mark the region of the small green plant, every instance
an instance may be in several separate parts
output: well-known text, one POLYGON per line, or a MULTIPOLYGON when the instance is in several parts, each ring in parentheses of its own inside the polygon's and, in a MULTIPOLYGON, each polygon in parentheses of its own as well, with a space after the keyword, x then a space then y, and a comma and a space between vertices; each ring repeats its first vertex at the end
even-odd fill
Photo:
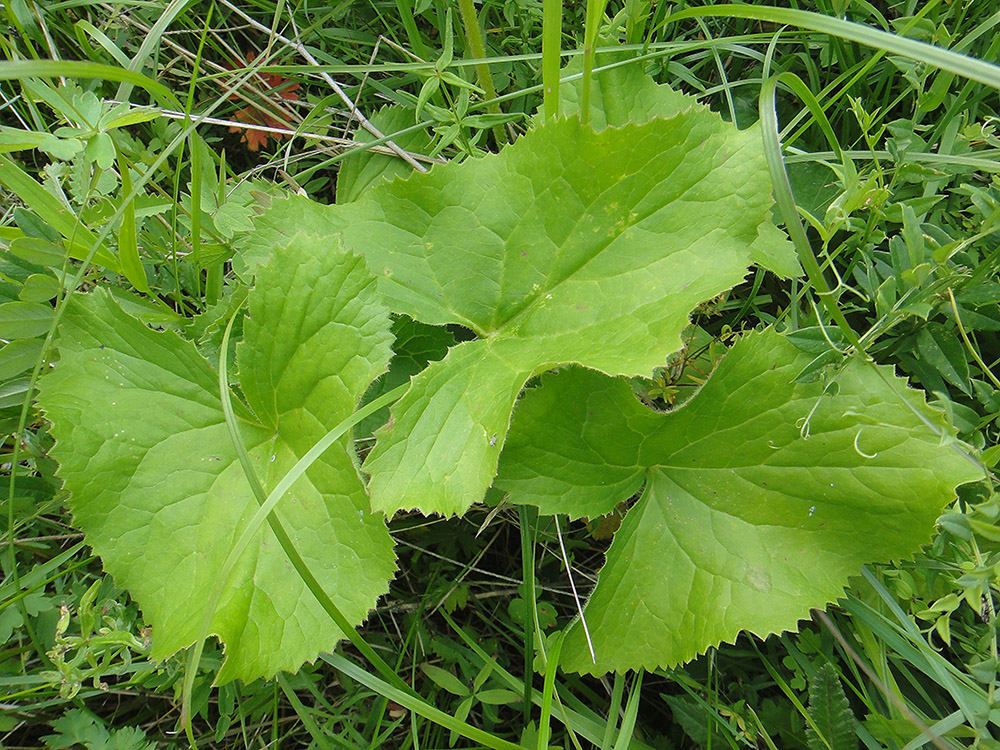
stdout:
POLYGON ((126 727, 108 730, 96 717, 84 710, 73 709, 64 716, 52 722, 52 727, 55 733, 44 737, 45 747, 55 750, 83 747, 87 750, 154 750, 155 744, 146 740, 145 732, 135 727, 126 727))
POLYGON ((829 331, 819 328, 784 337, 772 329, 740 338, 699 393, 675 413, 660 414, 638 403, 623 376, 646 376, 677 350, 694 307, 739 283, 752 262, 790 276, 797 271, 787 241, 768 221, 770 183, 757 130, 740 131, 691 100, 626 68, 594 81, 592 128, 574 117, 575 89, 564 90, 563 119, 549 118, 501 153, 366 188, 353 202, 326 207, 299 197, 275 202, 244 241, 242 261, 254 277, 231 390, 225 342, 218 370, 177 333, 154 331, 127 314, 103 290, 73 298, 61 329, 59 365, 43 379, 41 397, 77 522, 116 579, 133 593, 154 629, 153 656, 159 659, 215 633, 227 646, 219 682, 295 669, 335 646, 384 594, 397 564, 383 514, 416 507, 426 513, 462 514, 494 484, 516 503, 532 503, 547 513, 599 516, 641 490, 616 536, 593 598, 567 636, 561 664, 571 670, 598 673, 677 664, 746 629, 762 635, 793 628, 809 609, 832 601, 862 562, 909 555, 924 541, 956 485, 979 477, 979 469, 962 454, 942 416, 889 371, 835 352, 829 331), (365 461, 366 492, 349 428, 382 401, 355 412, 360 399, 393 358, 390 312, 425 324, 465 329, 455 345, 382 400, 398 398, 365 461), (517 398, 529 379, 557 367, 516 409, 517 398))
POLYGON ((114 601, 104 601, 96 607, 96 600, 104 581, 98 580, 83 594, 75 613, 79 626, 79 634, 69 632, 72 620, 70 608, 65 602, 60 609, 60 616, 55 628, 55 644, 48 654, 55 670, 42 675, 60 685, 61 698, 74 698, 86 681, 91 680, 95 689, 106 690, 110 686, 102 679, 130 666, 133 654, 142 655, 149 650, 149 632, 141 633, 142 640, 129 630, 129 623, 116 616, 119 606, 114 601))
POLYGON ((857 738, 853 727, 854 719, 846 696, 836 671, 832 664, 826 663, 816 673, 811 682, 809 689, 809 709, 811 721, 806 728, 809 750, 856 750, 858 746, 857 738))

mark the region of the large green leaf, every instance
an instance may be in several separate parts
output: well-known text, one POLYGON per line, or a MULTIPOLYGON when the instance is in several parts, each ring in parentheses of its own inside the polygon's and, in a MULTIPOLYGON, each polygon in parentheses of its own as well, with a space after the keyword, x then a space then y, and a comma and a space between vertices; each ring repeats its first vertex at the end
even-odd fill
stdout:
POLYGON ((428 173, 370 187, 353 203, 326 208, 300 199, 282 202, 260 219, 254 241, 261 248, 279 240, 289 227, 307 227, 323 236, 340 236, 345 246, 365 257, 392 309, 429 324, 457 323, 474 330, 479 339, 461 344, 413 378, 409 392, 393 407, 392 417, 366 461, 373 506, 386 512, 417 506, 427 512, 460 513, 483 496, 492 479, 517 394, 530 376, 560 363, 579 363, 613 374, 647 374, 680 346, 680 335, 694 306, 740 282, 772 199, 758 131, 738 131, 705 108, 694 105, 672 116, 595 132, 574 118, 542 124, 498 155, 436 167, 428 173))
MULTIPOLYGON (((618 65, 600 71, 593 77, 590 93, 590 124, 597 131, 609 126, 619 127, 629 123, 643 123, 654 117, 671 117, 696 105, 696 99, 654 82, 652 78, 644 73, 642 60, 629 60, 629 53, 623 52, 613 55, 601 55, 600 62, 602 66, 618 65)), ((785 279, 803 276, 794 246, 780 230, 771 223, 762 223, 759 228, 760 234, 750 247, 751 261, 785 279)), ((563 77, 578 75, 560 88, 560 110, 563 115, 578 115, 583 95, 583 57, 577 56, 571 60, 562 73, 563 77)), ((538 119, 544 119, 544 108, 540 108, 538 119)))
MULTIPOLYGON (((76 522, 119 584, 130 590, 154 629, 153 656, 160 659, 193 642, 228 553, 258 507, 227 432, 215 372, 192 345, 172 332, 155 332, 123 312, 105 292, 76 297, 61 328, 61 362, 42 381, 41 403, 53 423, 54 447, 76 522)), ((388 313, 377 299, 374 281, 361 259, 299 235, 258 273, 238 354, 241 385, 252 413, 240 404, 240 431, 264 487, 269 490, 312 445, 353 412, 367 385, 384 370, 391 353, 388 313)), ((346 617, 356 624, 364 619, 395 573, 395 558, 383 515, 371 513, 348 435, 330 448, 289 491, 274 510, 304 560, 346 617)), ((294 571, 265 523, 229 575, 210 628, 226 645, 227 658, 218 680, 255 678, 294 669, 334 646, 342 636, 294 571)))
POLYGON ((582 628, 574 625, 564 646, 562 667, 591 673, 675 665, 747 630, 762 636, 794 627, 797 620, 834 599, 863 563, 909 556, 928 539, 942 507, 954 496, 954 486, 980 476, 974 464, 952 446, 945 446, 928 424, 949 435, 942 418, 888 369, 849 360, 826 391, 823 382, 797 383, 794 378, 813 357, 772 331, 745 336, 731 349, 702 390, 683 407, 667 415, 652 411, 635 399, 628 384, 579 367, 548 376, 521 400, 495 485, 515 502, 536 504, 543 512, 593 516, 604 513, 642 489, 610 548, 596 588, 584 611, 597 659, 592 663, 582 628))

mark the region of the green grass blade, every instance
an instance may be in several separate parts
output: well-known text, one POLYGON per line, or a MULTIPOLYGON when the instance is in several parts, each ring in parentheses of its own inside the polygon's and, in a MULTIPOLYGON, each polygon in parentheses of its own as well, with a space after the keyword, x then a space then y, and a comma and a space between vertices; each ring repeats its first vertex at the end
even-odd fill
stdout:
MULTIPOLYGON (((966 721, 961 710, 957 710, 928 727, 929 731, 936 737, 941 737, 966 724, 966 721)), ((916 750, 928 744, 933 742, 933 738, 926 734, 922 733, 902 747, 901 750, 916 750)))
POLYGON ((116 273, 121 271, 118 259, 103 243, 103 239, 94 235, 78 218, 53 196, 39 183, 25 172, 13 161, 0 154, 0 183, 17 196, 55 230, 67 238, 67 245, 70 256, 77 260, 90 260, 116 273), (91 251, 87 246, 94 249, 90 258, 91 251))
MULTIPOLYGON (((534 542, 537 525, 537 511, 533 506, 519 505, 518 507, 521 542, 522 570, 522 579, 527 590, 524 598, 533 609, 536 607, 534 542)), ((523 623, 524 675, 532 675, 534 660, 534 647, 533 626, 534 618, 525 617, 523 623)), ((523 686, 524 705, 523 710, 525 725, 530 721, 532 688, 530 680, 526 679, 523 686)))
POLYGON ((600 22, 604 15, 607 0, 587 0, 584 42, 583 79, 580 109, 580 118, 583 123, 589 123, 590 98, 594 61, 594 49, 598 34, 600 22))
MULTIPOLYGON (((845 609, 855 622, 863 623, 878 638, 879 648, 886 651, 893 650, 914 666, 936 681, 951 694, 970 725, 976 725, 976 711, 970 708, 970 700, 985 706, 983 691, 928 645, 919 634, 908 639, 910 630, 916 627, 908 618, 901 629, 883 615, 849 593, 845 609), (954 672, 959 679, 967 683, 964 690, 960 692, 947 670, 954 672), (924 655, 929 656, 929 664, 919 664, 924 655), (940 669, 941 662, 946 665, 945 671, 940 669)), ((862 660, 824 612, 817 610, 817 615, 837 641, 842 649, 878 688, 885 698, 917 731, 925 736, 938 748, 953 748, 932 732, 914 712, 897 691, 892 691, 870 666, 862 660)), ((894 600, 888 608, 899 608, 894 600)), ((866 566, 863 571, 866 577, 870 575, 866 566)))
MULTIPOLYGON (((194 0, 173 0, 157 19, 129 64, 128 70, 135 73, 142 69, 146 62, 159 45, 163 34, 168 26, 188 5, 192 4, 194 0)), ((131 94, 133 81, 124 77, 117 91, 116 98, 120 101, 128 101, 131 94)))
MULTIPOLYGON (((862 345, 837 303, 819 265, 798 214, 790 182, 782 155, 777 117, 776 98, 777 83, 783 78, 778 75, 767 78, 762 85, 760 95, 760 114, 765 155, 771 175, 775 199, 789 235, 795 245, 802 266, 827 311, 843 332, 847 340, 859 350, 863 351, 862 345)), ((814 114, 822 122, 826 122, 825 132, 832 137, 832 130, 822 110, 818 109, 814 114)), ((810 106, 817 101, 811 96, 805 101, 810 106)), ((794 80, 790 80, 790 85, 797 85, 794 80)))
POLYGON ((743 18, 789 25, 824 33, 920 61, 926 64, 1000 90, 1000 67, 944 48, 844 20, 806 11, 745 5, 714 5, 701 8, 687 8, 669 16, 664 23, 674 22, 693 17, 720 17, 743 18))
POLYGON ((651 2, 647 0, 626 0, 625 7, 626 17, 625 38, 626 44, 637 45, 641 43, 645 32, 646 25, 651 15, 651 2))
POLYGON ((552 704, 555 687, 555 680, 558 670, 558 663, 565 634, 563 630, 554 638, 550 649, 545 661, 545 673, 538 733, 537 738, 538 742, 537 746, 539 750, 548 750, 548 742, 551 735, 550 723, 552 704))
POLYGON ((52 78, 56 77, 77 78, 88 78, 112 81, 121 81, 145 89, 158 103, 167 108, 180 109, 179 103, 168 87, 137 72, 99 63, 75 61, 42 60, 24 61, 0 61, 0 80, 17 80, 27 78, 52 78))
POLYGON ((561 48, 562 0, 543 0, 543 43, 542 62, 543 84, 543 104, 546 118, 550 119, 559 116, 559 80, 561 57, 561 48))
POLYGON ((189 147, 191 162, 190 198, 191 196, 190 237, 192 257, 196 270, 195 291, 196 295, 201 296, 201 270, 203 266, 201 250, 202 187, 205 180, 204 167, 206 146, 197 132, 193 130, 189 139, 189 147))
POLYGON ((820 732, 819 728, 816 724, 811 715, 792 688, 785 680, 776 667, 772 665, 768 658, 765 657, 756 644, 753 644, 755 650, 760 657, 761 662, 774 681, 775 684, 785 695, 798 713, 811 728, 818 733, 820 732))
POLYGON ((624 691, 625 677, 622 673, 615 673, 610 706, 608 710, 608 720, 603 740, 600 746, 602 750, 611 750, 614 737, 615 729, 617 728, 618 716, 624 691))
POLYGON ((127 198, 133 193, 130 169, 125 156, 117 146, 115 148, 123 193, 126 197, 123 204, 123 213, 118 235, 118 257, 122 272, 135 288, 146 294, 151 294, 146 275, 139 253, 137 242, 137 234, 135 210, 135 198, 127 198))
MULTIPOLYGON (((459 0, 459 8, 465 34, 467 48, 475 58, 482 60, 487 56, 473 0, 459 0)), ((499 105, 495 101, 497 94, 492 75, 488 63, 478 61, 475 65, 479 86, 484 90, 487 103, 487 111, 492 114, 501 115, 499 105)), ((492 130, 499 148, 509 141, 503 126, 497 125, 492 130)))
MULTIPOLYGON (((571 722, 576 731, 594 745, 600 745, 608 722, 593 712, 592 708, 579 701, 575 707, 562 706, 561 711, 565 722, 571 722)), ((492 657, 484 651, 480 644, 451 618, 442 608, 439 612, 455 633, 459 635, 465 645, 477 655, 485 663, 493 664, 493 671, 512 691, 519 692, 524 688, 523 682, 505 669, 492 657)), ((543 697, 541 693, 531 688, 531 703, 541 706, 543 697)), ((651 750, 650 746, 635 740, 631 746, 631 750, 651 750)), ((529 669, 528 676, 533 673, 529 669)))
POLYGON ((94 39, 102 48, 118 62, 121 67, 127 69, 129 61, 127 55, 102 31, 85 19, 81 19, 74 25, 75 29, 84 32, 90 37, 94 39))
MULTIPOLYGON (((13 576, 4 579, 0 587, 0 613, 33 591, 42 589, 56 579, 67 570, 61 567, 86 546, 86 542, 80 542, 33 569, 30 574, 21 577, 19 581, 14 581, 13 576)), ((76 564, 71 569, 87 565, 93 558, 88 556, 76 564)))
POLYGON ((379 694, 395 702, 416 714, 436 723, 442 727, 494 750, 524 750, 522 746, 500 739, 485 731, 459 720, 453 716, 432 706, 409 690, 403 690, 384 681, 363 669, 339 654, 321 654, 320 658, 344 674, 379 694))
POLYGON ((417 56, 426 60, 429 56, 421 35, 416 25, 412 10, 412 4, 411 0, 396 0, 395 4, 412 50, 417 56))
POLYGON ((621 728, 614 750, 626 750, 630 747, 638 714, 644 672, 641 668, 636 674, 631 687, 621 728))

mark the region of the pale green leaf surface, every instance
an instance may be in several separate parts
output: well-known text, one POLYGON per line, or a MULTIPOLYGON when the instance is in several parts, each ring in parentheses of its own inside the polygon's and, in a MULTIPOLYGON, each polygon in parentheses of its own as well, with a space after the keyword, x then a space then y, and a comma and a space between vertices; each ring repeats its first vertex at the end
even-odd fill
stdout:
POLYGON ((58 296, 62 289, 62 284, 53 275, 39 273, 28 276, 18 294, 19 300, 28 302, 46 303, 58 296))
POLYGON ((0 338, 10 340, 21 338, 27 338, 44 335, 50 328, 54 315, 54 310, 50 305, 21 301, 13 301, 0 304, 0 338))
POLYGON ((140 108, 136 108, 114 117, 107 122, 104 126, 107 130, 126 127, 153 120, 161 115, 154 110, 140 108))
MULTIPOLYGON (((464 344, 462 354, 432 365, 414 379, 410 392, 393 408, 395 426, 384 431, 366 463, 374 505, 389 511, 418 504, 423 510, 457 514, 482 497, 492 477, 518 390, 533 373, 562 362, 580 362, 613 374, 646 374, 679 346, 679 335, 693 306, 738 282, 744 276, 749 246, 769 197, 743 195, 744 186, 755 183, 753 135, 727 130, 700 108, 683 117, 594 133, 571 119, 538 129, 496 159, 475 161, 452 170, 449 196, 445 183, 422 185, 415 196, 407 195, 408 207, 399 200, 416 180, 387 185, 394 218, 432 210, 429 227, 422 227, 423 247, 414 244, 401 262, 394 255, 384 289, 392 301, 414 315, 439 310, 443 320, 464 323, 481 334, 481 340, 464 344), (730 176, 746 171, 747 183, 732 183, 730 176), (705 219, 713 229, 689 220, 693 214, 705 219)), ((374 268, 380 264, 365 250, 374 268)))
POLYGON ((40 266, 53 266, 61 268, 66 256, 66 250, 55 242, 36 237, 24 236, 19 236, 10 241, 8 249, 14 256, 40 266))
MULTIPOLYGON (((119 584, 131 591, 154 628, 153 657, 162 658, 192 643, 227 554, 258 506, 240 466, 226 428, 214 370, 192 345, 172 332, 155 332, 124 313, 105 292, 75 298, 63 323, 59 366, 43 379, 40 401, 53 423, 54 447, 76 522, 119 584)), ((385 367, 391 352, 388 313, 375 298, 374 282, 360 259, 299 236, 280 252, 280 259, 260 270, 238 352, 242 387, 259 424, 244 420, 239 427, 264 488, 269 490, 318 439, 353 412, 363 390, 385 367)), ((387 588, 396 562, 383 516, 371 513, 347 435, 318 460, 279 503, 275 511, 305 561, 348 620, 359 624, 387 588)), ((225 642, 227 659, 217 680, 252 679, 295 668, 334 647, 342 636, 296 574, 265 523, 229 577, 209 630, 225 642)))
POLYGON ((946 447, 913 410, 945 432, 944 419, 890 372, 852 361, 837 375, 838 394, 824 396, 822 382, 793 383, 794 376, 811 358, 773 331, 745 336, 731 349, 701 391, 682 408, 666 415, 652 411, 636 400, 626 382, 578 368, 548 376, 521 400, 495 485, 515 502, 537 504, 545 513, 600 515, 645 486, 618 531, 585 612, 598 661, 593 664, 580 626, 569 632, 561 667, 596 673, 679 664, 746 629, 761 636, 795 627, 797 620, 834 599, 863 563, 908 556, 929 539, 935 520, 959 484, 979 477, 977 468, 957 452, 946 447))
POLYGON ((57 159, 70 160, 86 146, 83 142, 75 138, 59 138, 52 135, 46 134, 38 144, 38 148, 42 151, 57 159))
MULTIPOLYGON (((670 117, 699 105, 694 97, 675 91, 665 85, 657 84, 643 72, 641 60, 597 71, 592 79, 590 106, 590 122, 595 131, 610 126, 619 127, 630 122, 643 123, 655 117, 670 117)), ((750 248, 752 262, 773 272, 781 278, 797 278, 803 275, 794 246, 774 224, 766 222, 759 225, 759 235, 750 248)), ((563 115, 578 115, 582 94, 583 80, 578 77, 560 87, 560 108, 563 115)), ((563 71, 563 76, 582 73, 583 61, 581 56, 573 59, 563 71)), ((628 57, 624 52, 612 55, 601 55, 598 62, 603 66, 623 61, 628 57)), ((544 122, 544 108, 540 107, 536 121, 544 122)))
POLYGON ((8 380, 29 370, 33 367, 41 355, 44 341, 40 338, 16 339, 0 348, 0 382, 8 380))
POLYGON ((47 134, 4 126, 0 126, 0 153, 36 148, 48 138, 52 138, 51 134, 47 134))
POLYGON ((378 508, 379 493, 385 491, 396 503, 395 507, 415 506, 427 512, 461 513, 477 499, 481 499, 493 478, 513 404, 530 371, 530 366, 517 358, 521 354, 515 341, 467 341, 452 348, 443 360, 431 364, 413 379, 410 389, 391 411, 390 423, 376 432, 378 439, 371 455, 377 454, 388 470, 371 469, 370 457, 364 468, 373 473, 369 486, 374 507, 378 508))

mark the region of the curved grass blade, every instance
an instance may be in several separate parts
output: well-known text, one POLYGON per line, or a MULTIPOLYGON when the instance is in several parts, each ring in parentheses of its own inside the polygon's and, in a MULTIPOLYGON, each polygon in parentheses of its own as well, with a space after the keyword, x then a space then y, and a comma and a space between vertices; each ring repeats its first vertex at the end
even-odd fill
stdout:
POLYGON ((320 658, 344 674, 386 698, 395 702, 416 714, 422 716, 451 731, 494 750, 525 750, 522 746, 498 738, 483 730, 458 720, 453 716, 432 706, 408 689, 404 690, 371 674, 339 654, 322 654, 320 658))
POLYGON ((92 78, 113 81, 120 81, 141 87, 164 107, 180 109, 181 105, 168 87, 137 72, 99 63, 75 61, 43 60, 23 61, 0 61, 0 80, 14 80, 26 78, 44 78, 55 77, 78 78, 92 78))
POLYGON ((723 17, 746 18, 794 26, 820 32, 907 57, 1000 90, 1000 66, 970 57, 944 48, 851 22, 813 12, 790 9, 744 5, 713 5, 699 8, 687 8, 668 16, 663 23, 669 23, 695 17, 723 17))
MULTIPOLYGON (((236 420, 228 378, 227 358, 230 336, 238 310, 227 324, 222 341, 219 368, 219 383, 222 405, 229 433, 244 473, 260 506, 232 548, 223 565, 202 619, 201 630, 189 656, 187 671, 183 684, 181 722, 186 730, 190 731, 190 709, 193 684, 212 620, 225 586, 237 562, 265 521, 270 525, 296 569, 309 569, 272 510, 292 486, 323 453, 359 422, 398 399, 406 390, 406 386, 400 386, 369 403, 333 428, 306 453, 284 476, 270 493, 266 494, 254 468, 236 420)), ((384 677, 408 689, 406 685, 357 632, 312 574, 308 573, 303 581, 341 630, 384 677)))

